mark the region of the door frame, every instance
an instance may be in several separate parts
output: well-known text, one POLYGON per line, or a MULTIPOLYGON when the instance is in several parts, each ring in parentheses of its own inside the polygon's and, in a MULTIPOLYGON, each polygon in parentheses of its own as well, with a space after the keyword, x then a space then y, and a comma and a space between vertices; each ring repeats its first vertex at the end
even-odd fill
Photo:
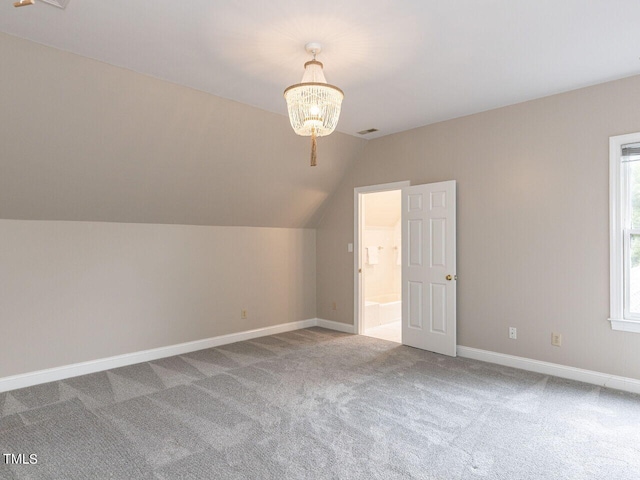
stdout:
POLYGON ((361 233, 364 229, 364 212, 362 206, 362 200, 364 194, 396 190, 400 190, 404 187, 411 186, 411 181, 400 181, 398 182, 358 187, 354 188, 354 333, 360 335, 363 333, 363 325, 362 316, 364 312, 364 301, 361 277, 362 257, 361 233))

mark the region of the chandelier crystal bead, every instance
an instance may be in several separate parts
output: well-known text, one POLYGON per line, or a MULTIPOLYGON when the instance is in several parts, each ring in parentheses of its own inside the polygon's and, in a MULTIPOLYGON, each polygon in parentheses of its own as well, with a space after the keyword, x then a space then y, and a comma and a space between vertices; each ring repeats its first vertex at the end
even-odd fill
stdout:
POLYGON ((301 83, 290 86, 284 92, 284 96, 287 103, 290 122, 295 134, 312 137, 312 144, 311 165, 315 166, 316 156, 316 138, 331 134, 335 129, 338 123, 344 93, 337 87, 327 83, 323 70, 323 64, 315 59, 315 55, 319 52, 320 48, 317 44, 311 44, 307 46, 307 50, 313 53, 314 59, 305 63, 305 71, 302 78, 301 83))

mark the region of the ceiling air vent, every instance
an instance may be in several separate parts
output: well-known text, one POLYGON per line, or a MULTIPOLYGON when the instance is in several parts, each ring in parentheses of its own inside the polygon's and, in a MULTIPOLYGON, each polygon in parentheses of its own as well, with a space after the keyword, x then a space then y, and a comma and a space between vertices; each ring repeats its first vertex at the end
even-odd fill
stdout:
POLYGON ((358 134, 363 135, 364 135, 379 131, 375 128, 369 128, 371 129, 364 130, 357 132, 358 134))
POLYGON ((66 9, 65 8, 69 2, 69 0, 40 0, 46 3, 55 6, 62 9, 66 9))

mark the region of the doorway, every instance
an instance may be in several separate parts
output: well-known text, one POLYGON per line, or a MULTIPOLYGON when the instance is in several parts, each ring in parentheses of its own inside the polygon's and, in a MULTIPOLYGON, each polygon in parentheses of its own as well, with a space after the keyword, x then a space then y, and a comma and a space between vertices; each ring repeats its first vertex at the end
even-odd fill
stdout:
POLYGON ((402 343, 402 261, 401 188, 409 185, 409 181, 361 188, 355 189, 356 224, 355 233, 357 285, 355 307, 357 333, 394 342, 402 343))
POLYGON ((409 346, 451 356, 456 356, 456 282, 456 181, 449 181, 411 186, 406 182, 355 188, 354 193, 354 232, 355 248, 354 263, 355 273, 354 317, 355 333, 383 338, 409 346), (401 199, 399 213, 392 213, 397 196, 401 199), (400 307, 400 323, 397 318, 396 307, 400 307), (396 278, 400 278, 400 288, 397 283, 396 278), (402 329, 397 333, 396 325, 402 329), (389 267, 389 258, 393 264, 389 267))

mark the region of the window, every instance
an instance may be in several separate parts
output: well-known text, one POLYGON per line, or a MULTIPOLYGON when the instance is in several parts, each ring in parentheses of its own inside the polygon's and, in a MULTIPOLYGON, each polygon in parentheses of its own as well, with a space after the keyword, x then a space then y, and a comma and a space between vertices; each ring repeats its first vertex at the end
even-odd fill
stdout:
POLYGON ((613 329, 640 333, 640 133, 610 137, 610 292, 611 296, 610 319, 613 329))

